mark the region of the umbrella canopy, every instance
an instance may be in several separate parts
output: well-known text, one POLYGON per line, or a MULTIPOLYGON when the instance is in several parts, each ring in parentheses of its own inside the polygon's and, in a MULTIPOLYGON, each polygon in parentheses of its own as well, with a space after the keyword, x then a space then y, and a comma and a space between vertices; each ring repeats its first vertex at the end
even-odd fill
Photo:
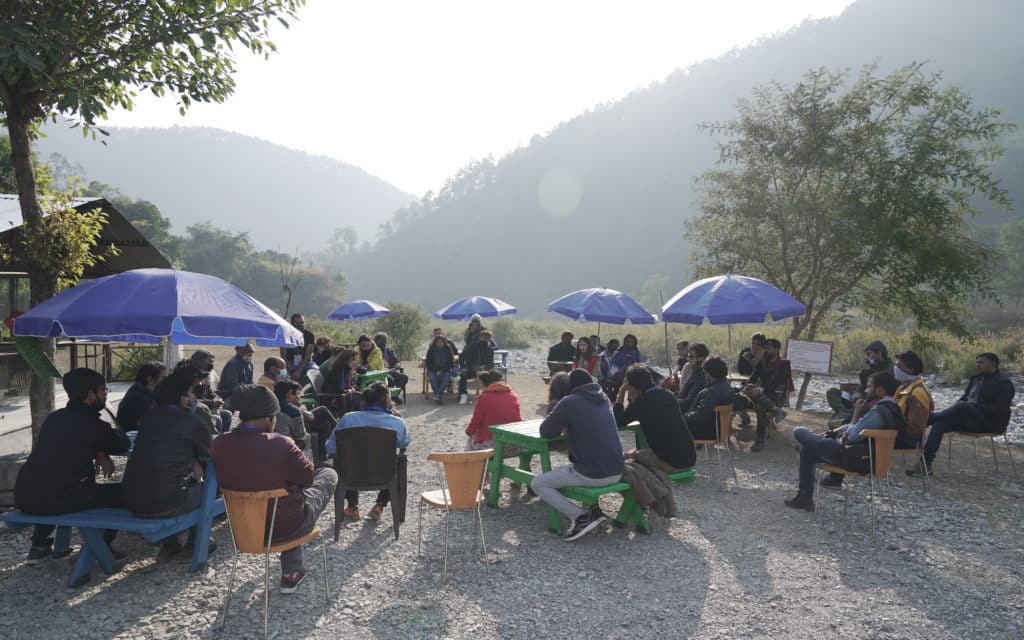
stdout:
POLYGON ((476 313, 483 317, 493 317, 507 315, 516 313, 516 308, 505 302, 496 298, 477 296, 472 296, 455 301, 435 312, 434 316, 441 319, 450 320, 467 320, 476 313))
POLYGON ((129 342, 157 343, 164 337, 177 344, 215 344, 238 345, 253 337, 260 346, 297 346, 303 344, 303 334, 276 313, 238 288, 213 276, 170 269, 138 269, 83 282, 38 305, 16 319, 13 333, 18 336, 57 337, 61 336, 129 342))
POLYGON ((340 321, 370 319, 388 315, 391 311, 381 305, 372 301, 366 300, 356 300, 343 304, 328 314, 327 319, 340 321))
POLYGON ((672 297, 662 308, 662 319, 666 322, 677 322, 700 325, 706 317, 712 324, 756 323, 765 321, 768 314, 774 320, 803 315, 806 309, 804 304, 771 284, 755 278, 730 274, 705 279, 692 283, 672 297))
POLYGON ((628 321, 634 324, 655 324, 656 317, 645 309, 631 297, 616 290, 600 288, 589 288, 572 292, 550 303, 547 307, 548 311, 558 313, 582 322, 602 322, 622 325, 628 321))

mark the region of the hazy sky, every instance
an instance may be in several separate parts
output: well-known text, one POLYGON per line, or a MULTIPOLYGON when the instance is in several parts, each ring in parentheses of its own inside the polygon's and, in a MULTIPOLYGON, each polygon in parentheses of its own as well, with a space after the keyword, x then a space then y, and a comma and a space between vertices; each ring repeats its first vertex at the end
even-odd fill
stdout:
POLYGON ((282 145, 332 157, 357 166, 417 195, 438 187, 469 160, 493 154, 496 158, 591 106, 621 98, 634 89, 663 79, 672 71, 791 27, 806 19, 837 15, 853 0, 742 0, 643 2, 562 0, 501 2, 459 0, 368 2, 309 0, 296 24, 273 35, 281 51, 267 60, 255 56, 241 55, 235 95, 226 104, 193 106, 184 118, 178 115, 174 100, 143 97, 134 112, 113 114, 109 123, 126 126, 213 126, 263 138, 282 145))

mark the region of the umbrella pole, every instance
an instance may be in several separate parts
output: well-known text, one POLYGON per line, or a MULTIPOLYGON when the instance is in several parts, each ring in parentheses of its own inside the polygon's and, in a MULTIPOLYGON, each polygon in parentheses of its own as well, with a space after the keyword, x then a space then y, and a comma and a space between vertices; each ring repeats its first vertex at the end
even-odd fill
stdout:
POLYGON ((731 354, 732 352, 732 326, 730 323, 728 326, 728 353, 731 354))
MULTIPOLYGON (((667 323, 666 324, 662 318, 664 329, 665 348, 666 358, 666 366, 670 374, 672 373, 671 364, 671 359, 669 347, 669 343, 667 323)), ((662 307, 664 307, 664 303, 662 291, 659 288, 659 297, 662 307)))
POLYGON ((164 349, 164 364, 167 368, 169 372, 174 370, 174 367, 183 357, 182 345, 171 342, 169 337, 164 349))

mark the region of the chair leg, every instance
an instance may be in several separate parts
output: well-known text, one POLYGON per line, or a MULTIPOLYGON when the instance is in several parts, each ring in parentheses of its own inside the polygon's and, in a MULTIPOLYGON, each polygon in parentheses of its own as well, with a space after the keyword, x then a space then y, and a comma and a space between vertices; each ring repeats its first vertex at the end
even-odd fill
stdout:
POLYGON ((1007 434, 1005 432, 1003 435, 1008 455, 1011 465, 1013 476, 1016 481, 1017 475, 1015 464, 1007 434))
MULTIPOLYGON (((221 627, 222 631, 225 628, 228 616, 231 596, 233 587, 236 569, 239 555, 236 548, 229 577, 228 588, 226 597, 223 617, 221 627)), ((233 537, 232 540, 234 544, 233 537)))
POLYGON ((422 530, 423 502, 420 500, 418 508, 418 529, 417 552, 417 557, 421 557, 422 530))
POLYGON ((270 556, 269 551, 265 555, 265 578, 264 601, 264 639, 268 638, 268 624, 269 602, 269 562, 270 556))
POLYGON ((998 465, 995 446, 994 441, 994 436, 990 438, 990 444, 992 453, 993 461, 994 472, 998 475, 998 465))
POLYGON ((890 479, 889 475, 887 473, 886 478, 886 490, 887 498, 890 502, 892 521, 894 526, 896 524, 895 503, 892 494, 890 479))
POLYGON ((444 542, 445 546, 444 555, 443 576, 444 580, 447 580, 447 571, 448 549, 450 522, 450 511, 446 508, 445 515, 445 538, 444 542))
POLYGON ((980 466, 977 447, 977 437, 972 438, 974 447, 974 455, 976 466, 976 479, 980 479, 980 466))
POLYGON ((482 515, 480 510, 480 506, 479 502, 476 509, 476 513, 479 526, 481 544, 483 556, 482 555, 483 559, 486 563, 487 557, 486 546, 485 541, 483 525, 482 520, 482 515))
POLYGON ((734 458, 734 454, 732 448, 728 442, 726 444, 727 453, 732 470, 732 473, 734 477, 734 482, 737 489, 739 488, 738 476, 736 470, 734 458))
POLYGON ((321 535, 321 542, 323 559, 324 569, 324 577, 325 599, 328 604, 331 602, 330 595, 328 577, 328 565, 326 543, 326 536, 321 535))
MULTIPOLYGON (((930 493, 930 489, 928 477, 928 473, 921 473, 921 475, 923 486, 923 492, 926 494, 930 493)), ((920 451, 919 459, 919 463, 923 471, 926 466, 923 450, 923 447, 920 451)))
POLYGON ((870 493, 869 497, 870 513, 870 519, 873 536, 875 533, 874 503, 875 493, 875 481, 874 476, 872 473, 869 477, 870 493))
POLYGON ((813 497, 813 501, 815 506, 815 512, 820 508, 821 483, 820 476, 816 467, 815 472, 815 489, 813 497))

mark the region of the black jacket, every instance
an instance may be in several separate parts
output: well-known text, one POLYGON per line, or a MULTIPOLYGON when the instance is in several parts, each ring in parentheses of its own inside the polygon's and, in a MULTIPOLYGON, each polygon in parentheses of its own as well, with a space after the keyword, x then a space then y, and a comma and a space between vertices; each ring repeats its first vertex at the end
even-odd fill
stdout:
POLYGON ((704 371, 700 366, 695 368, 691 376, 681 388, 678 397, 679 398, 678 405, 680 410, 684 413, 690 409, 695 401, 698 394, 702 390, 707 386, 707 379, 704 371))
POLYGON ((624 466, 624 458, 614 415, 607 396, 597 382, 578 386, 561 400, 542 422, 539 428, 540 435, 550 438, 556 437, 565 429, 568 439, 569 458, 577 472, 589 478, 603 478, 621 474, 624 466))
POLYGON ((753 374, 754 369, 754 365, 744 358, 745 353, 751 353, 752 349, 748 346, 748 347, 743 348, 739 354, 736 367, 739 375, 744 376, 749 376, 753 374))
POLYGON ((100 409, 70 402, 66 408, 55 411, 44 421, 37 440, 25 464, 19 472, 15 487, 15 501, 18 508, 31 513, 63 513, 59 505, 80 502, 83 496, 91 495, 95 484, 94 456, 99 452, 117 455, 126 453, 130 447, 130 441, 125 433, 99 418, 100 409))
POLYGON ((686 469, 694 466, 697 458, 693 439, 684 422, 676 398, 670 391, 660 388, 655 388, 644 393, 626 408, 617 403, 613 405, 614 413, 619 426, 625 426, 637 420, 650 447, 661 460, 678 469, 686 469))
POLYGON ((447 340, 445 347, 438 347, 433 341, 427 350, 426 359, 426 368, 430 371, 435 371, 439 369, 446 371, 451 371, 454 366, 454 359, 455 353, 453 349, 453 345, 447 340), (440 360, 441 366, 437 367, 440 360))
POLYGON ((685 422, 694 439, 709 440, 715 439, 717 434, 716 424, 717 416, 714 411, 715 406, 732 404, 733 391, 726 380, 721 379, 700 391, 691 408, 684 416, 685 422))
POLYGON ((894 363, 887 357, 871 365, 869 365, 859 371, 860 389, 862 396, 866 391, 866 385, 868 380, 874 373, 893 369, 894 363))
POLYGON ((975 375, 970 378, 960 402, 969 402, 971 389, 976 383, 980 383, 976 403, 984 415, 987 426, 995 430, 1002 431, 1006 429, 1010 421, 1012 401, 1015 395, 1015 386, 1009 378, 1001 372, 997 371, 993 374, 987 375, 975 375))
POLYGON ((116 417, 119 426, 125 431, 137 430, 140 421, 143 416, 155 407, 156 403, 155 395, 139 383, 135 383, 128 390, 118 405, 116 417))
POLYGON ((210 432, 197 416, 178 406, 170 405, 156 408, 143 417, 131 456, 126 466, 122 483, 123 494, 126 506, 138 515, 157 515, 178 507, 186 498, 194 461, 201 457, 208 457, 212 438, 210 432))
POLYGON ((460 358, 460 363, 463 369, 478 370, 489 370, 493 368, 494 364, 494 352, 496 345, 492 339, 486 343, 478 340, 477 341, 465 347, 460 358))
POLYGON ((567 362, 571 362, 576 360, 578 355, 576 348, 570 343, 565 343, 560 341, 549 349, 547 357, 548 361, 567 362))

